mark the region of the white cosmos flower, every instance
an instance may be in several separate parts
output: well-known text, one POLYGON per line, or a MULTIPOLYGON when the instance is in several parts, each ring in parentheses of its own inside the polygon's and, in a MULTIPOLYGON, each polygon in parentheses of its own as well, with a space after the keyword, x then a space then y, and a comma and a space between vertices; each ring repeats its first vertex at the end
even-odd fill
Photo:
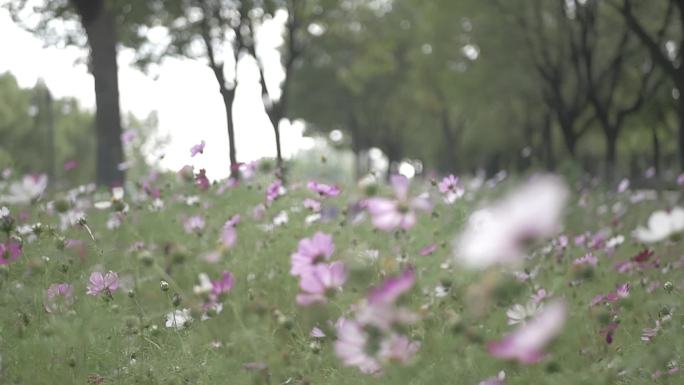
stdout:
POLYGON ((515 304, 505 312, 508 318, 508 325, 513 325, 523 323, 537 315, 541 309, 543 305, 537 304, 536 302, 530 301, 525 305, 515 304))
POLYGON ((209 277, 206 273, 200 273, 198 276, 199 285, 195 285, 193 288, 193 292, 197 295, 200 295, 211 292, 213 287, 212 283, 209 277))
POLYGON ((27 203, 34 201, 41 196, 47 187, 48 179, 44 173, 39 175, 25 175, 20 182, 15 182, 10 185, 9 190, 10 195, 0 197, 0 201, 16 204, 27 203))
POLYGON ((482 269, 495 264, 516 264, 526 257, 526 245, 528 241, 550 237, 559 231, 561 217, 568 195, 568 191, 564 182, 558 177, 546 175, 537 177, 489 208, 477 211, 471 215, 465 229, 455 241, 454 256, 467 267, 482 269))
POLYGON ((656 211, 651 214, 648 221, 648 227, 639 227, 632 233, 640 242, 647 243, 651 243, 664 240, 677 233, 684 231, 684 209, 680 207, 675 207, 670 212, 662 211, 656 211))
POLYGON ((167 314, 166 317, 166 321, 165 326, 168 328, 183 329, 192 322, 192 317, 189 309, 188 308, 180 310, 176 310, 167 314))

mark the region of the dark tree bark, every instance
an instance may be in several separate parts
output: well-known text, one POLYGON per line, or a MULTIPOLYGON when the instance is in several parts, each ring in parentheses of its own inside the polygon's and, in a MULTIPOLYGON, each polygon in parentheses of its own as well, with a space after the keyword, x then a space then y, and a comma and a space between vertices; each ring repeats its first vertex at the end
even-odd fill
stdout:
MULTIPOLYGON (((681 36, 677 43, 677 59, 672 61, 662 49, 666 38, 665 34, 673 19, 677 17, 684 30, 684 0, 669 0, 667 9, 663 17, 663 21, 661 27, 654 35, 650 34, 637 18, 634 13, 632 0, 622 0, 622 6, 615 6, 620 11, 624 18, 628 27, 637 37, 649 52, 654 64, 661 68, 664 73, 671 81, 673 85, 680 93, 684 93, 684 66, 678 64, 682 59, 682 48, 684 45, 684 36, 681 36)), ((680 169, 684 171, 684 95, 680 95, 677 106, 677 110, 679 122, 677 143, 678 149, 680 169)))
POLYGON ((542 142, 543 160, 545 167, 549 171, 555 171, 556 165, 555 158, 553 148, 553 135, 551 123, 551 116, 547 111, 544 115, 542 130, 542 142))
POLYGON ((124 180, 124 172, 118 168, 124 158, 121 137, 122 133, 119 98, 117 56, 117 39, 114 15, 106 0, 71 0, 81 18, 82 24, 86 32, 90 51, 90 64, 95 83, 97 148, 96 179, 98 184, 107 186, 120 185, 124 180))
MULTIPOLYGON (((239 178, 239 165, 237 161, 237 155, 234 130, 233 112, 232 108, 235 98, 237 84, 237 80, 232 84, 228 84, 224 74, 224 64, 217 60, 215 53, 211 30, 209 26, 208 17, 212 17, 218 11, 212 11, 204 1, 202 4, 204 16, 201 22, 201 34, 207 54, 208 64, 214 74, 224 105, 229 144, 230 176, 235 179, 239 178)), ((238 54, 238 48, 233 47, 233 53, 237 68, 238 54)), ((237 28, 235 33, 239 33, 239 28, 237 28)))

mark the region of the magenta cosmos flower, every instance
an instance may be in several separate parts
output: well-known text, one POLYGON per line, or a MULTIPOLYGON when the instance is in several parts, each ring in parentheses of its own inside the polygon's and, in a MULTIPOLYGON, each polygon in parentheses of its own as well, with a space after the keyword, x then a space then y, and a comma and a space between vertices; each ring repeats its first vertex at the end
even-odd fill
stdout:
POLYGON ((220 279, 211 281, 212 288, 211 293, 216 296, 229 292, 233 288, 234 284, 234 277, 232 273, 224 270, 220 279))
POLYGON ((517 329, 512 333, 504 337, 501 341, 493 342, 488 345, 488 350, 494 357, 511 360, 516 360, 521 363, 526 364, 532 364, 540 361, 544 356, 544 348, 562 331, 567 315, 566 305, 562 302, 557 301, 545 306, 542 312, 530 321, 517 329))
POLYGON ((202 140, 199 144, 193 145, 190 150, 191 156, 192 157, 196 156, 198 154, 203 154, 204 149, 206 144, 204 140, 202 140))
POLYGON ((330 264, 319 263, 302 275, 300 281, 300 288, 302 291, 296 298, 297 303, 302 306, 308 306, 317 303, 326 303, 329 295, 341 289, 347 279, 347 269, 342 261, 337 261, 330 264))
POLYGON ((89 282, 87 285, 87 294, 94 296, 100 295, 102 293, 108 293, 110 294, 117 290, 119 286, 118 273, 110 271, 103 275, 101 272, 94 272, 90 275, 89 282))
POLYGON ((408 195, 409 185, 409 181, 404 175, 394 175, 391 179, 391 183, 395 193, 395 199, 381 198, 370 198, 365 201, 367 210, 372 215, 372 222, 375 227, 385 231, 391 231, 400 228, 407 230, 414 226, 416 222, 416 210, 425 211, 430 210, 431 206, 428 200, 420 197, 410 199, 408 195))
POLYGON ((330 259, 335 249, 335 247, 331 236, 321 232, 317 232, 311 238, 307 238, 300 240, 297 251, 291 255, 291 269, 290 274, 294 276, 300 276, 312 269, 314 265, 326 261, 330 259))
POLYGON ((307 185, 308 188, 322 197, 333 197, 338 196, 340 192, 340 188, 337 186, 320 183, 313 181, 309 181, 307 185))
POLYGON ((65 311, 73 305, 74 301, 72 284, 64 283, 54 284, 50 285, 46 292, 44 305, 45 309, 48 313, 56 313, 65 311))
POLYGON ((7 265, 20 257, 22 252, 22 248, 21 244, 17 241, 13 239, 9 239, 5 242, 0 244, 0 265, 7 265))
POLYGON ((269 185, 266 190, 266 198, 268 203, 271 203, 278 198, 286 193, 286 190, 282 183, 281 179, 277 179, 269 185))

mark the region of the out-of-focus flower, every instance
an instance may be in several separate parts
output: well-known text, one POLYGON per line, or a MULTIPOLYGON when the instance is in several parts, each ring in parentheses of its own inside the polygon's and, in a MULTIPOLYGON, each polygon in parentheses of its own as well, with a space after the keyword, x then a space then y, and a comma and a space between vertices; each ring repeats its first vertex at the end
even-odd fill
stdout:
POLYGON ((338 186, 325 184, 314 181, 309 181, 307 185, 308 188, 322 197, 333 197, 338 196, 340 192, 340 188, 338 186))
POLYGON ((530 301, 525 305, 515 304, 505 312, 508 318, 508 325, 513 325, 521 323, 523 324, 537 315, 542 308, 539 303, 534 301, 530 301))
POLYGON ((567 315, 566 305, 562 302, 554 302, 545 306, 543 311, 532 320, 517 329, 512 333, 504 337, 501 341, 493 342, 488 345, 489 352, 495 357, 504 359, 515 360, 524 364, 531 364, 540 361, 544 355, 544 348, 562 331, 567 315))
POLYGON ((236 227, 240 220, 240 215, 238 214, 232 217, 227 221, 225 223, 222 230, 221 235, 221 242, 224 247, 230 248, 234 246, 237 240, 237 234, 236 227))
POLYGON ((196 156, 198 154, 203 154, 204 149, 206 144, 204 140, 203 140, 198 144, 196 144, 192 146, 190 150, 191 156, 192 157, 196 156))
POLYGON ((500 371, 496 377, 491 377, 480 382, 479 385, 506 385, 505 381, 506 375, 504 371, 500 371))
POLYGON ((411 268, 406 268, 399 276, 387 278, 381 285, 371 290, 368 295, 368 301, 371 305, 386 304, 393 303, 402 295, 410 290, 414 284, 416 279, 414 270, 411 268))
POLYGON ((69 160, 64 163, 63 167, 65 171, 69 171, 74 169, 78 166, 78 162, 75 160, 69 160))
POLYGON ((653 338, 657 335, 661 328, 661 324, 659 320, 656 320, 656 324, 654 328, 643 328, 642 331, 642 335, 640 339, 643 341, 648 342, 652 341, 653 338))
POLYGON ((310 238, 304 238, 299 242, 297 251, 291 255, 291 267, 290 274, 294 276, 300 276, 312 269, 315 264, 329 260, 335 249, 335 247, 331 236, 321 232, 317 232, 310 238))
POLYGON ((549 237, 555 234, 559 229, 561 217, 568 194, 566 186, 559 178, 552 176, 539 176, 490 208, 477 211, 471 215, 465 230, 455 241, 454 253, 456 258, 469 267, 482 269, 494 264, 519 264, 526 255, 526 247, 529 241, 549 237))
POLYGON ((620 182, 617 189, 618 193, 622 193, 628 190, 630 186, 630 182, 629 179, 625 178, 620 181, 620 182))
POLYGON ((207 176, 206 175, 206 170, 204 169, 200 169, 199 173, 195 175, 195 185, 202 190, 207 190, 210 186, 210 182, 207 176))
POLYGON ((0 265, 7 265, 12 262, 16 260, 21 256, 22 252, 22 247, 21 243, 13 239, 9 239, 3 243, 0 243, 0 265))
POLYGON ((632 233, 640 242, 647 243, 651 243, 664 240, 677 233, 684 231, 684 209, 680 207, 676 207, 668 212, 666 211, 656 211, 651 214, 648 221, 648 227, 639 227, 632 233))
POLYGON ((47 187, 48 179, 45 174, 39 174, 35 175, 25 175, 20 182, 15 182, 10 185, 9 190, 9 195, 5 196, 0 196, 0 202, 5 202, 13 204, 21 204, 33 202, 40 198, 47 187))
POLYGON ((413 227, 417 221, 416 214, 416 210, 425 211, 430 210, 431 206, 428 200, 422 197, 410 198, 408 195, 409 185, 409 181, 404 175, 395 175, 390 179, 395 193, 395 199, 381 198, 369 198, 365 201, 366 207, 372 218, 372 223, 376 228, 387 231, 391 231, 400 228, 407 230, 413 227))
POLYGON ((44 304, 45 310, 49 313, 56 313, 68 310, 74 304, 73 289, 72 285, 65 283, 58 284, 51 284, 46 291, 44 304))
POLYGON ((325 303, 329 294, 338 290, 343 286, 347 278, 347 269, 342 261, 337 261, 330 264, 319 263, 302 275, 300 281, 300 288, 303 292, 297 295, 296 301, 299 305, 306 306, 316 303, 325 303))
POLYGON ((224 270, 220 279, 211 281, 212 289, 212 294, 216 296, 223 295, 221 294, 228 293, 233 288, 234 284, 234 277, 232 273, 224 270))
POLYGON ((413 313, 401 307, 397 307, 395 303, 398 298, 412 287, 415 280, 415 275, 412 269, 407 269, 400 276, 387 279, 375 289, 371 290, 365 301, 354 307, 355 319, 339 319, 336 326, 337 332, 337 339, 335 343, 335 353, 342 361, 344 365, 357 367, 362 373, 378 375, 382 374, 382 365, 391 362, 407 363, 416 353, 419 348, 420 344, 397 332, 397 327, 415 322, 418 317, 413 313))
POLYGON ((205 226, 205 218, 199 215, 195 215, 187 218, 183 221, 184 231, 189 234, 193 234, 193 233, 197 234, 201 233, 205 226))
POLYGON ((321 209, 321 203, 315 199, 307 198, 303 201, 303 206, 308 209, 314 212, 314 213, 318 213, 321 209))
POLYGON ((185 328, 191 323, 193 319, 191 315, 190 309, 181 309, 171 312, 166 315, 166 319, 165 326, 168 328, 174 328, 179 330, 185 328))
POLYGON ((454 203, 458 199, 462 197, 465 193, 465 189, 459 185, 459 178, 453 175, 449 175, 441 180, 438 184, 438 190, 444 195, 444 199, 445 203, 450 204, 454 203))
POLYGON ((677 177, 677 184, 681 186, 684 186, 684 172, 677 177))
POLYGON ((596 258, 592 253, 588 253, 581 257, 574 260, 573 265, 578 266, 590 266, 594 267, 596 266, 598 262, 598 258, 596 258))
POLYGON ((419 255, 423 256, 427 256, 433 253, 437 250, 438 246, 437 244, 431 244, 420 249, 419 251, 419 255))
POLYGON ((266 199, 268 203, 271 203, 286 193, 286 190, 282 183, 281 179, 277 179, 269 185, 266 190, 266 199))
POLYGON ((94 296, 100 295, 101 293, 110 294, 114 292, 119 288, 119 282, 118 273, 110 271, 103 275, 101 272, 93 272, 90 276, 89 281, 87 285, 87 292, 86 294, 94 296))

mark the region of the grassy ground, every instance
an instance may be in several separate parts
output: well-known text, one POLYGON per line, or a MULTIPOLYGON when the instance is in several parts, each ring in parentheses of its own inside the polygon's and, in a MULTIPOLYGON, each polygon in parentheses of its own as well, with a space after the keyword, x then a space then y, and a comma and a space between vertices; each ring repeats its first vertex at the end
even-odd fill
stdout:
MULTIPOLYGON (((533 244, 533 257, 526 261, 527 272, 538 271, 534 278, 523 283, 504 271, 470 272, 452 262, 452 241, 474 208, 514 185, 508 180, 493 188, 483 187, 450 205, 441 202, 436 186, 414 183, 413 193, 429 192, 435 204, 431 213, 421 214, 417 225, 409 231, 389 232, 375 230, 367 218, 355 222, 349 205, 363 196, 356 186, 343 186, 342 195, 324 200, 324 212, 337 212, 328 219, 305 224, 309 211, 301 206, 304 199, 316 197, 302 185, 289 188, 288 193, 267 207, 264 219, 253 219, 252 208, 265 202, 265 187, 272 180, 262 176, 219 194, 217 185, 204 192, 189 183, 171 179, 162 186, 163 209, 150 209, 151 200, 127 190, 128 211, 117 229, 106 227, 112 211, 89 208, 90 203, 104 198, 86 193, 69 200, 65 192, 43 197, 37 204, 7 206, 19 225, 42 223, 38 236, 23 234, 23 256, 2 268, 0 282, 0 326, 1 384, 475 384, 504 370, 508 384, 594 385, 599 384, 682 384, 684 373, 653 379, 654 373, 680 367, 684 348, 682 297, 684 274, 678 261, 683 254, 681 241, 658 243, 654 250, 661 267, 619 274, 613 263, 629 260, 643 249, 630 235, 635 226, 645 223, 652 210, 665 207, 664 201, 629 202, 633 192, 591 192, 585 195, 586 206, 579 206, 580 194, 571 199, 563 232, 571 241, 564 251, 552 240, 533 244), (326 321, 338 319, 373 286, 410 264, 417 270, 417 283, 402 304, 421 314, 421 320, 404 331, 422 345, 409 365, 389 364, 380 378, 341 365, 333 350, 334 332, 326 321), (506 310, 516 303, 525 304, 539 287, 568 302, 569 314, 565 329, 539 364, 521 365, 492 357, 485 346, 516 328, 507 324, 506 310), (319 231, 332 234, 336 248, 333 259, 345 261, 351 272, 344 289, 325 305, 307 308, 296 306, 297 280, 289 274, 291 256, 300 240, 319 231), (223 311, 201 322, 203 297, 192 293, 201 272, 215 279, 226 269, 235 275, 235 286, 224 298, 223 311), (573 245, 574 236, 605 231, 605 240, 621 234, 626 240, 611 253, 601 246, 594 251, 600 262, 595 269, 573 269, 573 260, 586 254, 585 248, 573 245), (118 272, 121 287, 109 297, 85 295, 88 278, 94 270, 118 272), (75 302, 67 311, 47 313, 45 309, 46 289, 53 283, 73 284, 75 302), (211 264, 202 258, 216 248, 223 222, 240 213, 236 246, 222 250, 221 260, 211 264), (48 206, 60 209, 83 207, 94 241, 85 227, 78 224, 61 228, 59 214, 48 206), (632 287, 629 297, 618 302, 590 307, 592 298, 628 281, 632 287), (194 321, 185 329, 166 328, 165 315, 177 308, 191 308, 194 321), (204 215, 207 224, 201 234, 186 234, 182 220, 192 215, 204 215), (642 328, 654 327, 656 319, 664 319, 662 328, 651 342, 641 341, 642 328), (616 320, 619 324, 609 344, 601 331, 616 320), (329 336, 318 340, 308 335, 313 326, 319 326, 329 336), (287 224, 268 226, 282 211, 289 215, 287 224), (81 240, 84 248, 64 247, 65 240, 81 240), (437 244, 436 252, 422 257, 418 250, 437 244), (187 196, 198 196, 196 204, 187 205, 187 196), (169 291, 161 291, 160 281, 169 282, 169 291), (665 289, 666 281, 673 284, 671 291, 665 289)), ((384 187, 379 194, 391 195, 384 187)))

